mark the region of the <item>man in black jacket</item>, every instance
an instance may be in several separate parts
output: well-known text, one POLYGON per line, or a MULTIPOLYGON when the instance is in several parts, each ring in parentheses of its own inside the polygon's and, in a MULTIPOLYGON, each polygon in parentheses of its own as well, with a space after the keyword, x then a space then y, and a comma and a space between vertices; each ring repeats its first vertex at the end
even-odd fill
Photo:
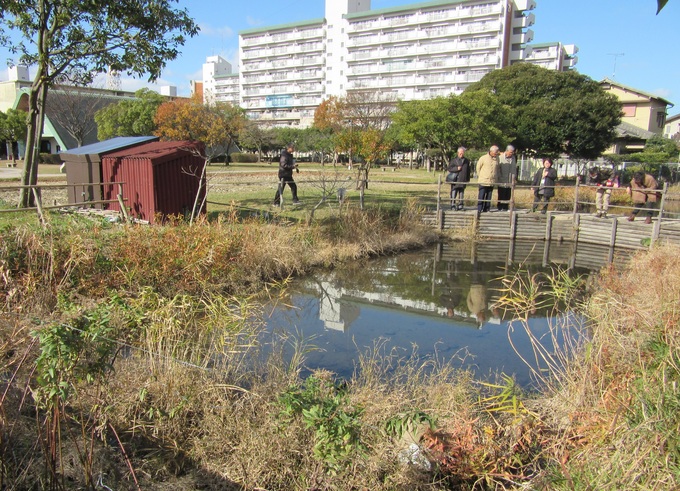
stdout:
POLYGON ((292 143, 287 145, 286 149, 282 151, 279 163, 279 167, 278 176, 280 183, 274 198, 274 206, 280 206, 280 199, 286 184, 288 184, 291 190, 292 194, 293 203, 296 204, 300 203, 297 194, 297 186, 293 179, 293 170, 300 172, 293 156, 294 146, 292 143))

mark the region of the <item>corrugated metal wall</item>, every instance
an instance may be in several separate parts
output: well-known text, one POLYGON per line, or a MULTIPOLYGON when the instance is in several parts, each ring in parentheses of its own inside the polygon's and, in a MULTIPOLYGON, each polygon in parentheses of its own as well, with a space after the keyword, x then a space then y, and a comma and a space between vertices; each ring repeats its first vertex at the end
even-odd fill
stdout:
MULTIPOLYGON (((102 159, 103 181, 108 182, 124 182, 123 195, 127 209, 132 216, 153 223, 157 215, 183 215, 191 211, 199 184, 199 178, 204 160, 184 149, 191 145, 191 142, 156 142, 135 148, 129 153, 121 152, 107 156, 102 159)), ((118 192, 117 187, 105 186, 104 193, 106 199, 115 199, 118 192)), ((111 203, 109 209, 120 210, 118 203, 111 203)))

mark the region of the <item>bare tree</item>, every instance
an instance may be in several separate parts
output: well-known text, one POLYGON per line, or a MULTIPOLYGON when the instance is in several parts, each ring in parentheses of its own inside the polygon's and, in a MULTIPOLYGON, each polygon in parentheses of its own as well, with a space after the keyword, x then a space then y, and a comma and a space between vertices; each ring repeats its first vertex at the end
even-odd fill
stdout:
POLYGON ((57 84, 49 93, 46 103, 46 112, 52 121, 56 123, 72 137, 78 147, 82 146, 87 142, 97 142, 97 126, 94 116, 97 111, 116 101, 111 97, 100 87, 92 86, 75 86, 68 75, 58 78, 57 84))
POLYGON ((386 157, 392 146, 392 142, 387 137, 387 131, 391 123, 391 116, 396 107, 396 96, 390 92, 386 94, 376 91, 354 91, 348 93, 343 103, 344 119, 349 126, 350 142, 355 146, 354 152, 364 160, 357 170, 357 178, 356 182, 357 188, 360 192, 360 205, 362 209, 364 192, 368 184, 368 179, 370 168, 378 159, 386 157))

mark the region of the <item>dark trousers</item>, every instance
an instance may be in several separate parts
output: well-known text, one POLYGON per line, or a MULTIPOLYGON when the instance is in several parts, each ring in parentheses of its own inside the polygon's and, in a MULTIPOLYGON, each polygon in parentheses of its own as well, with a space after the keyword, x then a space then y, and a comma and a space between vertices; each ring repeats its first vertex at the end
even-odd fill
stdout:
POLYGON ((510 187, 498 187, 497 200, 497 210, 509 210, 509 202, 511 198, 512 190, 510 187))
POLYGON ((654 213, 655 202, 648 201, 644 203, 634 203, 634 208, 631 212, 633 216, 637 216, 638 213, 643 209, 647 209, 647 216, 652 217, 654 213))
POLYGON ((492 197, 493 186, 480 186, 478 194, 478 213, 484 212, 488 212, 490 209, 490 205, 492 197))
POLYGON ((452 185, 450 193, 451 201, 451 208, 459 210, 463 209, 464 205, 464 198, 465 186, 456 186, 452 185))
POLYGON ((283 183, 280 182, 279 186, 277 189, 274 200, 275 205, 280 205, 280 198, 285 188, 286 184, 290 187, 292 194, 293 203, 298 201, 297 191, 297 187, 292 177, 283 178, 283 183))
POLYGON ((532 211, 536 211, 537 207, 538 207, 540 202, 543 202, 543 206, 541 212, 542 213, 546 213, 548 207, 548 203, 551 197, 543 194, 539 194, 538 192, 535 192, 534 196, 534 200, 532 208, 532 211))

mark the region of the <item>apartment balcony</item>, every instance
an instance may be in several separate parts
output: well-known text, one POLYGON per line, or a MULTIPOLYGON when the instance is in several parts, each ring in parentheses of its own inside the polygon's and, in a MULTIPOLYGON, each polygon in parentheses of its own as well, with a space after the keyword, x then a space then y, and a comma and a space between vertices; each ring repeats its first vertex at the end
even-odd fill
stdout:
POLYGON ((487 66, 491 66, 495 67, 499 62, 499 55, 480 55, 479 56, 459 57, 455 62, 455 67, 470 67, 487 66))
POLYGON ((364 79, 352 80, 348 81, 348 85, 349 89, 375 89, 380 88, 385 86, 381 83, 373 78, 369 79, 364 79))
POLYGON ((352 53, 349 57, 351 61, 360 61, 378 58, 380 51, 378 50, 372 50, 370 51, 360 51, 352 53))
POLYGON ((536 8, 536 2, 533 0, 515 0, 515 4, 518 10, 523 11, 532 10, 536 8))
POLYGON ((472 50, 493 49, 497 49, 500 45, 500 40, 496 37, 497 38, 472 39, 458 42, 454 50, 455 51, 468 51, 472 50))
POLYGON ((348 45, 350 47, 369 46, 367 45, 379 44, 380 40, 380 35, 373 35, 371 36, 363 36, 354 38, 349 40, 348 45))
POLYGON ((492 70, 472 70, 466 72, 458 73, 454 75, 453 80, 457 83, 471 83, 476 82, 482 79, 485 75, 492 70))
POLYGON ((533 30, 527 29, 526 31, 520 34, 516 34, 511 36, 511 44, 525 44, 529 43, 533 40, 534 34, 533 30))
POLYGON ((563 45, 563 47, 565 51, 568 56, 574 56, 579 51, 578 47, 572 44, 568 45, 563 45))
POLYGON ((301 39, 310 40, 317 38, 321 41, 324 33, 322 28, 318 28, 316 29, 309 29, 302 31, 293 32, 293 31, 282 32, 273 34, 265 34, 260 36, 247 38, 241 38, 240 43, 241 47, 249 47, 260 46, 267 49, 274 45, 286 42, 294 42, 301 39))
POLYGON ((243 68, 243 73, 249 73, 259 71, 279 70, 283 68, 306 66, 321 66, 323 63, 323 57, 319 56, 307 56, 303 57, 294 57, 278 59, 273 61, 262 61, 255 63, 244 63, 243 68))
POLYGON ((512 20, 512 28, 527 28, 533 26, 535 22, 535 14, 531 13, 527 15, 523 15, 512 20))
POLYGON ((530 61, 533 55, 533 48, 529 45, 524 45, 517 49, 511 49, 509 57, 510 61, 530 61))
POLYGON ((457 12, 458 18, 466 18, 481 17, 495 15, 500 15, 502 12, 502 8, 499 4, 495 4, 491 6, 485 6, 467 7, 458 9, 457 12))
POLYGON ((578 62, 578 57, 576 56, 570 56, 565 58, 563 61, 563 67, 566 69, 573 68, 578 62))
POLYGON ((449 53, 457 51, 460 43, 453 41, 452 42, 438 43, 430 43, 426 44, 424 43, 419 46, 419 51, 425 54, 430 54, 449 53))
POLYGON ((297 66, 306 66, 323 65, 324 61, 323 56, 306 56, 302 58, 298 58, 294 60, 296 65, 297 66))
POLYGON ((273 112, 269 111, 259 112, 259 121, 270 121, 293 120, 300 120, 300 113, 297 111, 277 111, 273 112))

